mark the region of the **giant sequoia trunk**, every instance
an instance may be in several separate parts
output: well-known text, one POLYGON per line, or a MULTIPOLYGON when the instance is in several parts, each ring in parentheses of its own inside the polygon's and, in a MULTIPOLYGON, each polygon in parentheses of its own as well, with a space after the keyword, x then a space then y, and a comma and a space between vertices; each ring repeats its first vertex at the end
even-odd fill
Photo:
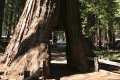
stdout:
POLYGON ((82 71, 86 71, 87 69, 87 65, 86 60, 87 60, 85 56, 86 55, 85 48, 84 40, 82 34, 81 30, 82 32, 82 30, 80 26, 81 26, 80 19, 79 8, 79 4, 78 0, 67 0, 66 9, 67 13, 66 11, 66 24, 67 24, 66 28, 66 32, 67 48, 67 53, 68 65, 70 65, 82 71))
POLYGON ((87 66, 86 64, 85 51, 84 43, 81 31, 80 25, 80 20, 78 14, 79 16, 78 1, 76 0, 67 0, 67 2, 62 0, 27 0, 24 10, 15 29, 14 35, 13 36, 8 45, 6 49, 5 55, 3 60, 1 61, 5 67, 7 74, 14 74, 15 70, 18 74, 20 74, 24 72, 24 70, 26 70, 30 71, 31 75, 33 75, 38 74, 40 66, 42 66, 43 60, 48 57, 47 53, 48 49, 48 44, 50 33, 52 32, 52 28, 53 26, 57 26, 58 24, 59 19, 58 16, 60 16, 60 7, 59 2, 64 3, 64 5, 66 9, 66 17, 64 14, 64 18, 63 16, 64 12, 62 15, 63 18, 62 18, 61 22, 63 19, 66 23, 65 29, 66 33, 68 46, 67 48, 67 52, 68 64, 69 64, 80 70, 86 70, 87 66))
MULTIPOLYGON (((4 59, 0 62, 2 62, 5 68, 7 73, 14 74, 14 72, 18 73, 19 74, 23 73, 25 69, 29 71, 30 71, 31 75, 33 75, 38 72, 39 68, 43 65, 43 60, 48 57, 47 53, 48 49, 47 47, 48 47, 47 43, 48 43, 50 33, 52 29, 52 26, 55 26, 56 20, 56 12, 57 0, 27 0, 26 3, 25 7, 17 25, 15 29, 15 30, 14 34, 7 47, 6 50, 4 57, 4 59)), ((18 80, 17 78, 16 80, 18 80)))

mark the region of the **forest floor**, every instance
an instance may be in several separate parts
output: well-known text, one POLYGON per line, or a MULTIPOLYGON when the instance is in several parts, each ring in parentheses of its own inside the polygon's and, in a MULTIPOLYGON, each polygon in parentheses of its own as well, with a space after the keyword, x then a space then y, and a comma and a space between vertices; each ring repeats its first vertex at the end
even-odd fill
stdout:
POLYGON ((52 53, 52 58, 50 68, 50 75, 49 79, 46 80, 120 80, 120 71, 117 71, 118 73, 114 73, 113 70, 107 71, 109 70, 104 69, 100 69, 99 72, 94 72, 94 71, 86 73, 81 73, 74 69, 73 69, 69 66, 67 66, 67 60, 66 62, 65 52, 54 52, 56 53, 52 53))
POLYGON ((65 57, 65 53, 59 53, 55 54, 57 53, 52 53, 51 69, 51 75, 50 79, 47 80, 120 80, 120 72, 119 74, 120 70, 118 69, 116 74, 114 70, 109 70, 110 69, 108 65, 107 67, 109 68, 108 70, 104 69, 106 70, 102 69, 100 69, 99 72, 92 71, 92 72, 85 73, 81 73, 76 70, 71 68, 68 66, 67 67, 67 62, 65 57))
POLYGON ((84 73, 80 73, 75 70, 71 69, 67 66, 64 64, 53 64, 51 74, 52 72, 51 77, 52 78, 47 80, 120 80, 120 74, 111 72, 106 70, 101 70, 98 72, 94 72, 84 73))

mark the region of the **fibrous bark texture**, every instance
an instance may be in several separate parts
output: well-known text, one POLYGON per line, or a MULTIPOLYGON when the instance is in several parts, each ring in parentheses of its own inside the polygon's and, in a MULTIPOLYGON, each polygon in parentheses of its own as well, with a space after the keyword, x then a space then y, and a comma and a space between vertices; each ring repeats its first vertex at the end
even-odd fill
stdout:
MULTIPOLYGON (((40 67, 43 66, 43 61, 47 59, 49 55, 47 53, 48 49, 48 45, 47 44, 51 33, 54 26, 64 26, 65 32, 66 32, 67 46, 67 56, 68 64, 69 64, 80 70, 86 70, 87 66, 86 63, 85 50, 84 43, 81 31, 80 24, 81 26, 80 22, 78 5, 78 0, 66 0, 68 1, 60 0, 27 0, 24 10, 15 29, 15 30, 14 34, 7 47, 6 50, 5 54, 3 58, 4 58, 1 62, 1 64, 2 62, 4 67, 1 69, 5 68, 5 75, 20 75, 24 74, 25 71, 29 71, 31 77, 32 76, 40 76, 37 74, 40 74, 40 67), (59 21, 60 19, 60 23, 58 23, 59 21)), ((18 80, 20 79, 15 79, 18 80)))
MULTIPOLYGON (((14 74, 15 71, 15 74, 22 74, 26 70, 30 71, 30 75, 34 75, 39 70, 40 66, 44 65, 43 64, 43 62, 47 57, 48 59, 48 53, 47 55, 48 48, 46 47, 48 47, 47 43, 48 43, 50 33, 52 29, 52 26, 54 26, 56 22, 56 0, 27 0, 25 6, 25 7, 17 25, 15 29, 15 30, 14 34, 7 47, 6 50, 4 57, 5 58, 1 61, 4 65, 4 68, 6 65, 6 74, 14 74), (54 14, 54 18, 53 16, 54 14)), ((17 78, 16 80, 18 80, 17 78)))
POLYGON ((85 54, 86 56, 85 47, 85 42, 83 38, 82 32, 80 31, 82 31, 80 19, 79 7, 79 3, 78 0, 67 0, 66 5, 66 25, 67 23, 65 30, 66 28, 66 32, 67 48, 67 54, 68 64, 74 67, 79 70, 84 71, 88 70, 87 69, 87 65, 86 60, 87 60, 85 54))

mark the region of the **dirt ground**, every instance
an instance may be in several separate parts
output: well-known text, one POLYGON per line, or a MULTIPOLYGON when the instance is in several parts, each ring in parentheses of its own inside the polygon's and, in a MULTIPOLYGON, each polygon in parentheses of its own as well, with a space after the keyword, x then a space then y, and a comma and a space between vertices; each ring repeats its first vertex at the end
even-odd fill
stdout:
POLYGON ((61 77, 60 80, 120 80, 120 74, 113 73, 108 71, 102 70, 98 71, 100 72, 95 72, 83 74, 76 74, 68 76, 61 77))
POLYGON ((120 73, 114 73, 111 71, 103 70, 103 69, 98 72, 81 73, 74 69, 73 69, 69 66, 67 66, 67 62, 65 57, 65 53, 56 53, 58 54, 54 53, 52 55, 52 59, 50 67, 51 72, 50 70, 50 75, 49 79, 46 80, 120 80, 120 73))
POLYGON ((100 72, 94 72, 94 71, 87 73, 81 73, 74 69, 73 69, 68 66, 67 67, 67 62, 65 58, 65 54, 64 53, 54 54, 56 53, 52 54, 51 69, 51 75, 50 79, 47 80, 120 80, 120 73, 114 73, 111 71, 104 70, 102 69, 98 71, 100 72))
POLYGON ((93 72, 85 73, 81 73, 76 70, 72 69, 68 66, 67 65, 62 63, 61 65, 60 63, 58 64, 53 63, 51 66, 51 78, 47 80, 120 80, 120 74, 111 72, 106 70, 99 70, 99 72, 93 72))

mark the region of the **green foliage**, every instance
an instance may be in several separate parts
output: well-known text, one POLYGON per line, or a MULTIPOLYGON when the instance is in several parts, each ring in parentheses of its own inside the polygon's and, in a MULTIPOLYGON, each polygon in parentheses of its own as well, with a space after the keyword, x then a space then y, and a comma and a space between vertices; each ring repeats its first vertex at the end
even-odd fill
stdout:
POLYGON ((96 28, 102 28, 104 29, 108 27, 116 27, 120 25, 119 18, 120 20, 120 0, 79 0, 81 5, 80 8, 82 21, 83 33, 86 35, 90 36, 92 34, 90 33, 96 31, 96 28), (92 14, 94 14, 95 20, 93 21, 92 22, 92 18, 91 20, 90 18, 91 22, 87 20, 89 19, 88 16, 92 14), (89 23, 93 22, 94 22, 95 22, 93 26, 93 23, 91 27, 89 24, 89 23))
POLYGON ((120 51, 110 51, 104 50, 106 51, 94 51, 95 54, 103 59, 112 60, 120 60, 120 51))

